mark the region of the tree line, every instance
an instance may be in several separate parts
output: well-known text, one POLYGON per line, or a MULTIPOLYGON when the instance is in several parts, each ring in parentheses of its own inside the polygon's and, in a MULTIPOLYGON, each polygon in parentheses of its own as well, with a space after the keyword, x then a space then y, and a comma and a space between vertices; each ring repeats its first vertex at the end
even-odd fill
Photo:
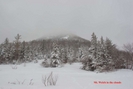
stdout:
POLYGON ((98 72, 108 71, 116 69, 126 68, 127 69, 132 69, 133 67, 133 45, 131 44, 127 44, 123 46, 124 48, 124 50, 120 50, 116 48, 116 45, 112 43, 112 41, 108 38, 104 39, 102 36, 99 41, 97 37, 93 32, 91 39, 91 41, 70 40, 57 40, 47 39, 35 40, 27 42, 23 41, 21 43, 21 35, 19 35, 18 33, 13 42, 9 42, 9 40, 7 37, 5 40, 1 45, 0 43, 0 64, 11 64, 22 63, 27 62, 36 61, 39 59, 48 59, 52 58, 53 60, 53 52, 55 56, 55 45, 56 43, 56 50, 58 50, 58 52, 56 54, 58 54, 58 59, 59 59, 61 63, 66 63, 81 62, 83 65, 82 69, 90 71, 100 71, 98 72))
POLYGON ((54 45, 52 44, 56 44, 58 45, 59 53, 60 60, 61 60, 66 63, 67 63, 68 60, 69 62, 69 58, 71 61, 78 61, 75 59, 80 59, 80 55, 79 57, 78 54, 80 50, 80 48, 86 47, 88 49, 90 46, 90 41, 71 40, 59 40, 47 39, 33 40, 28 42, 22 41, 21 43, 21 35, 17 34, 17 36, 15 38, 13 42, 9 42, 9 40, 7 37, 5 40, 1 45, 0 43, 0 64, 7 64, 11 63, 13 64, 26 62, 30 62, 35 60, 49 58, 51 57, 51 53, 52 53, 54 49, 54 45))

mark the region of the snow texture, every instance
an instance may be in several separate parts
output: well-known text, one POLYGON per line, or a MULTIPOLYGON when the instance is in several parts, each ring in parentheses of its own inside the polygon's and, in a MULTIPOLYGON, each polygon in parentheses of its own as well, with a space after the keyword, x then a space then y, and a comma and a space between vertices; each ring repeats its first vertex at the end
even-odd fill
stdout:
POLYGON ((69 38, 69 34, 68 36, 63 37, 63 39, 68 39, 69 38))
POLYGON ((41 64, 43 60, 41 60, 37 62, 39 63, 34 63, 34 62, 18 65, 0 65, 0 89, 133 89, 133 71, 125 69, 123 69, 116 71, 105 73, 107 72, 100 73, 96 73, 94 72, 81 70, 80 67, 82 67, 82 64, 78 63, 74 63, 71 65, 67 64, 60 68, 61 67, 53 68, 45 68, 40 65, 41 64), (58 76, 58 80, 56 86, 44 86, 42 82, 42 76, 48 75, 51 72, 53 72, 53 74, 58 76), (94 83, 95 81, 100 82, 98 81, 115 82, 113 81, 121 82, 121 84, 96 84, 94 83))

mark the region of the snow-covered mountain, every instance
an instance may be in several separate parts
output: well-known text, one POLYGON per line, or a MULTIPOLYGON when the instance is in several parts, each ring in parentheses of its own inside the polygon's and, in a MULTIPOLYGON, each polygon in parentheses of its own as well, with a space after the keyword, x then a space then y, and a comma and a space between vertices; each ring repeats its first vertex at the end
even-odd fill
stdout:
POLYGON ((44 40, 42 39, 47 40, 45 39, 49 40, 47 39, 52 40, 59 40, 57 41, 64 40, 69 40, 74 41, 87 42, 88 41, 89 43, 89 40, 85 39, 74 34, 64 34, 60 35, 56 35, 50 36, 45 37, 45 36, 41 38, 37 39, 40 40, 44 40))

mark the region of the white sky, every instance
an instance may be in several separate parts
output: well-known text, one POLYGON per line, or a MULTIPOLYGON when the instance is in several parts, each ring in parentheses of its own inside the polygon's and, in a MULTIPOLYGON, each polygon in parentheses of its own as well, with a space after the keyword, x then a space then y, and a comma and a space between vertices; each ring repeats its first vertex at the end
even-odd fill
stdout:
POLYGON ((133 0, 0 0, 0 43, 2 43, 7 36, 11 42, 12 41, 16 35, 18 33, 22 35, 22 40, 26 40, 26 41, 35 39, 51 34, 53 34, 71 32, 82 37, 90 40, 92 32, 96 32, 95 33, 98 37, 103 36, 104 38, 108 37, 109 38, 113 41, 113 43, 117 44, 119 47, 126 43, 130 43, 133 42, 133 0))

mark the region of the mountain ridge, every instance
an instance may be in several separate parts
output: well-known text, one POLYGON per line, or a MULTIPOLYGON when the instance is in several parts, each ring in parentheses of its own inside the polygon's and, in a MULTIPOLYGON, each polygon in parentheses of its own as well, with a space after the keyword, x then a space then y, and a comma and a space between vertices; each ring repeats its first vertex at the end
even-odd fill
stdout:
POLYGON ((44 36, 36 40, 56 40, 60 41, 61 40, 65 40, 78 41, 84 42, 89 41, 90 43, 90 41, 81 37, 74 34, 59 34, 61 35, 56 35, 48 36, 44 36))

